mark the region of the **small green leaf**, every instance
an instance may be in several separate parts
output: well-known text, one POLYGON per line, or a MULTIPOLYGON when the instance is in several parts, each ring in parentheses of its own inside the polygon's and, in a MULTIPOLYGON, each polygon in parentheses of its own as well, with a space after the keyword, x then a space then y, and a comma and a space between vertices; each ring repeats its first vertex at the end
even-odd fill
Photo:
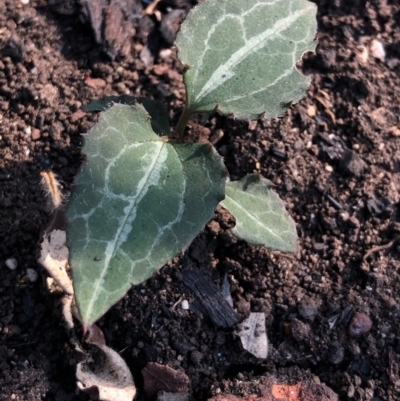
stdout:
POLYGON ((306 0, 277 0, 273 1, 251 0, 205 0, 190 12, 183 24, 176 41, 179 59, 187 68, 184 74, 187 97, 187 107, 191 113, 211 112, 217 109, 223 113, 244 119, 254 119, 265 113, 265 118, 273 118, 283 114, 290 103, 298 101, 304 94, 309 84, 309 79, 300 74, 294 64, 300 59, 304 52, 314 50, 315 46, 314 38, 316 30, 316 5, 306 0))
POLYGON ((103 98, 91 100, 88 104, 83 106, 82 109, 83 111, 88 112, 104 111, 111 107, 114 103, 125 104, 133 104, 136 102, 137 98, 133 96, 125 95, 119 96, 107 96, 103 98))
POLYGON ((131 106, 117 104, 101 114, 99 121, 88 134, 83 150, 88 158, 76 180, 76 184, 68 205, 67 215, 69 222, 67 229, 67 242, 70 252, 70 263, 72 267, 75 295, 82 320, 85 326, 92 324, 126 293, 133 284, 139 284, 150 277, 167 262, 187 247, 212 217, 218 202, 224 198, 226 171, 221 159, 210 144, 176 144, 152 132, 148 115, 144 108, 138 104, 131 106))
POLYGON ((297 248, 297 236, 295 224, 293 220, 286 211, 283 203, 277 194, 271 189, 272 183, 258 174, 249 174, 240 180, 228 183, 226 187, 226 199, 220 203, 226 209, 236 218, 236 225, 232 231, 234 235, 239 237, 254 245, 263 245, 271 249, 289 252, 296 252, 297 248))
POLYGON ((151 99, 143 98, 137 98, 127 95, 122 95, 120 96, 109 96, 99 99, 90 101, 88 105, 82 107, 83 110, 87 112, 100 111, 104 111, 111 107, 114 103, 131 105, 136 103, 142 104, 151 117, 152 130, 159 135, 170 135, 170 129, 168 117, 168 112, 166 106, 162 103, 151 99))
POLYGON ((151 126, 154 132, 159 135, 163 135, 170 136, 170 131, 168 111, 166 105, 158 101, 150 99, 144 98, 138 98, 137 102, 143 106, 149 114, 151 118, 151 126))

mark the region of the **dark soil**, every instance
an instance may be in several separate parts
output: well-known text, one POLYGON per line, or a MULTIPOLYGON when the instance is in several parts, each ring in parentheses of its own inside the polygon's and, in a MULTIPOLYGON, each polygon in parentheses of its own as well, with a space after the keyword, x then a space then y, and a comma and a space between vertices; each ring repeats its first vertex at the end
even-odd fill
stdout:
MULTIPOLYGON (((270 252, 235 239, 228 233, 233 220, 220 209, 214 219, 181 258, 176 258, 155 277, 133 290, 98 322, 110 346, 120 352, 134 373, 140 400, 146 400, 140 370, 151 360, 185 372, 190 377, 193 400, 204 400, 222 391, 246 396, 247 389, 240 382, 255 382, 259 376, 274 376, 291 383, 316 375, 344 400, 394 401, 400 399, 400 202, 400 6, 397 0, 318 0, 318 46, 316 54, 306 55, 301 68, 313 80, 307 96, 279 120, 244 123, 217 116, 198 116, 190 122, 189 137, 204 140, 221 128, 225 134, 215 147, 223 155, 233 180, 256 171, 272 181, 298 226, 300 251, 294 256, 270 252), (183 310, 179 300, 194 300, 182 282, 181 273, 189 265, 195 265, 219 284, 227 273, 236 310, 244 317, 251 311, 265 311, 270 345, 269 357, 264 363, 242 350, 235 334, 215 327, 206 317, 193 311, 183 310), (356 337, 351 319, 356 312, 365 313, 372 321, 371 331, 356 337), (366 56, 373 39, 383 43, 387 52, 384 60, 366 56)), ((39 185, 40 171, 50 168, 61 178, 66 194, 80 166, 82 136, 93 124, 97 116, 79 112, 82 105, 102 96, 130 94, 162 100, 169 107, 171 120, 175 123, 183 107, 184 89, 175 53, 162 52, 153 65, 145 66, 140 57, 149 30, 156 38, 155 16, 137 20, 137 33, 124 55, 111 61, 95 42, 89 25, 81 23, 72 6, 71 15, 44 0, 32 1, 24 6, 15 0, 0 0, 0 245, 0 400, 85 400, 89 397, 77 392, 74 377, 76 358, 62 323, 57 296, 47 292, 45 271, 36 261, 37 246, 48 217, 44 195, 39 185), (26 268, 34 269, 40 274, 36 283, 27 280, 26 268), (19 266, 11 271, 4 261, 15 257, 19 266)), ((170 1, 161 11, 163 17, 189 3, 170 1)), ((161 49, 168 41, 158 40, 161 49)))

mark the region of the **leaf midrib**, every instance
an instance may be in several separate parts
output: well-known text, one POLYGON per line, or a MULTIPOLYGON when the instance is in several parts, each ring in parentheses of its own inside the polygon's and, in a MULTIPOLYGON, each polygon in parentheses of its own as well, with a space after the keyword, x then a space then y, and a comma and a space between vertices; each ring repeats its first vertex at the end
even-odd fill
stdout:
MULTIPOLYGON (((145 186, 144 184, 138 193, 135 201, 132 205, 128 214, 127 212, 124 219, 120 227, 114 240, 113 248, 110 256, 106 256, 104 266, 98 280, 96 282, 92 296, 87 309, 87 316, 90 316, 93 310, 93 306, 99 295, 101 291, 101 285, 108 270, 109 264, 110 261, 115 254, 116 248, 125 225, 127 220, 128 219, 133 208, 137 207, 137 199, 141 199, 140 196, 145 186)), ((150 171, 145 182, 147 182, 149 178, 152 174, 162 151, 166 143, 167 142, 163 142, 155 159, 150 169, 150 171)))
MULTIPOLYGON (((263 49, 266 46, 268 41, 279 33, 285 30, 289 26, 288 21, 291 23, 309 12, 309 8, 306 8, 294 13, 288 17, 283 18, 276 22, 274 26, 251 38, 254 42, 251 46, 247 47, 247 43, 233 54, 224 64, 218 67, 203 86, 197 95, 194 100, 195 103, 199 103, 210 93, 214 91, 233 76, 224 72, 227 71, 231 71, 259 46, 264 43, 263 49), (226 79, 220 79, 225 73, 226 75, 226 79), (229 65, 229 70, 225 67, 229 65)), ((196 81, 194 81, 192 86, 196 86, 196 81)))
POLYGON ((255 215, 246 209, 244 208, 230 196, 226 194, 226 198, 228 198, 236 205, 247 214, 254 220, 256 224, 260 226, 270 233, 271 235, 276 237, 280 239, 283 243, 287 244, 287 242, 280 236, 272 231, 262 223, 259 220, 255 215))

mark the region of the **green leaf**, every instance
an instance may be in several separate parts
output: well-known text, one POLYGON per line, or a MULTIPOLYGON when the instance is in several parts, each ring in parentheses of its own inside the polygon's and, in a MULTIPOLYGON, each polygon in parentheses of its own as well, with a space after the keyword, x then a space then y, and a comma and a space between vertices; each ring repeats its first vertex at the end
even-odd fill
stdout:
POLYGON ((88 112, 104 111, 111 107, 114 103, 125 104, 133 104, 136 102, 137 98, 133 96, 127 95, 123 95, 119 96, 107 96, 103 98, 91 100, 88 104, 83 106, 82 109, 83 111, 88 112))
POLYGON ((179 59, 187 66, 184 76, 187 96, 187 107, 191 113, 211 112, 216 109, 225 114, 231 114, 240 119, 256 119, 264 113, 266 118, 273 118, 282 114, 292 101, 296 102, 303 96, 309 84, 309 79, 300 74, 294 65, 300 59, 304 52, 314 50, 315 46, 314 38, 316 30, 316 5, 305 0, 205 0, 190 12, 183 24, 176 41, 179 59))
POLYGON ((160 102, 150 99, 142 98, 138 98, 138 102, 144 107, 149 114, 151 118, 151 126, 154 132, 159 135, 165 135, 170 136, 170 131, 168 111, 166 105, 160 102))
POLYGON ((88 134, 83 150, 86 154, 87 160, 76 179, 76 184, 68 205, 67 215, 69 222, 67 229, 67 243, 70 253, 76 301, 85 327, 96 321, 135 284, 139 284, 150 277, 167 262, 187 247, 212 217, 218 202, 224 198, 226 171, 221 159, 210 144, 178 144, 169 142, 167 137, 159 137, 152 131, 148 115, 141 105, 128 106, 116 104, 101 114, 99 121, 88 134))
POLYGON ((82 107, 83 110, 87 112, 100 111, 104 111, 111 107, 114 103, 131 105, 137 103, 135 102, 142 104, 151 117, 151 125, 154 132, 160 135, 170 135, 170 129, 168 117, 168 112, 166 106, 162 103, 151 99, 143 98, 137 98, 127 95, 122 95, 120 96, 108 96, 103 98, 90 101, 88 105, 82 107))
POLYGON ((263 245, 271 249, 289 252, 296 252, 297 248, 297 236, 295 224, 293 220, 286 211, 283 203, 279 197, 271 188, 273 184, 268 180, 257 174, 250 174, 238 181, 229 182, 226 187, 226 199, 220 203, 226 209, 236 218, 236 225, 232 231, 234 235, 239 237, 254 245, 263 245))

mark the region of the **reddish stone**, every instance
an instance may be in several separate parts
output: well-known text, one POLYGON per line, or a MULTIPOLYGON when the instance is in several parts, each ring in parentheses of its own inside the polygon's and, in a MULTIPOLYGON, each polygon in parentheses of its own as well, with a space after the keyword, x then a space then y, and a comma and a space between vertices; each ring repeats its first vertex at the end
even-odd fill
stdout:
POLYGON ((41 135, 40 130, 36 128, 35 127, 32 131, 31 136, 32 140, 36 141, 36 140, 40 139, 41 135))
POLYGON ((353 337, 357 337, 367 333, 371 330, 372 326, 372 322, 370 318, 364 313, 358 312, 359 313, 355 313, 349 325, 348 330, 349 335, 353 337))
POLYGON ((101 89, 105 87, 106 85, 106 81, 100 78, 91 78, 89 77, 85 79, 85 84, 90 87, 96 89, 101 89))
POLYGON ((309 380, 310 381, 305 381, 301 382, 301 386, 299 396, 299 401, 338 401, 339 399, 338 395, 330 388, 324 384, 318 384, 313 381, 309 380))
POLYGON ((324 384, 318 384, 310 380, 306 380, 293 385, 281 384, 273 383, 273 378, 264 385, 260 385, 260 391, 262 394, 261 398, 255 395, 250 395, 245 398, 238 397, 230 394, 224 394, 212 397, 207 401, 338 401, 339 399, 337 394, 324 384))
POLYGON ((144 381, 144 389, 148 397, 151 398, 160 391, 164 391, 174 393, 180 393, 187 392, 190 382, 188 376, 184 373, 173 369, 167 366, 156 363, 148 363, 145 368, 142 369, 142 373, 144 381))
POLYGON ((70 120, 71 118, 71 122, 75 122, 77 121, 86 115, 86 113, 81 109, 80 109, 71 114, 70 120))

